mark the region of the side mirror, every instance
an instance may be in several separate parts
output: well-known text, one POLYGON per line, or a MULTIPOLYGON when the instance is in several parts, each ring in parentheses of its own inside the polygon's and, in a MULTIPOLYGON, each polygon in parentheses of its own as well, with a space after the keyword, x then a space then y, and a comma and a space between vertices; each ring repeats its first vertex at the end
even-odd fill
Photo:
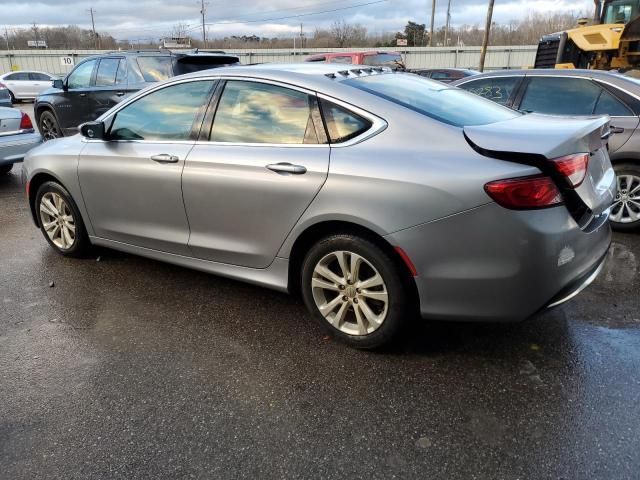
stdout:
POLYGON ((96 121, 94 122, 89 122, 85 123, 80 126, 80 132, 82 136, 89 139, 105 140, 105 126, 103 122, 96 121))
POLYGON ((64 81, 61 79, 54 79, 52 82, 52 84, 53 88, 60 89, 65 89, 64 81))

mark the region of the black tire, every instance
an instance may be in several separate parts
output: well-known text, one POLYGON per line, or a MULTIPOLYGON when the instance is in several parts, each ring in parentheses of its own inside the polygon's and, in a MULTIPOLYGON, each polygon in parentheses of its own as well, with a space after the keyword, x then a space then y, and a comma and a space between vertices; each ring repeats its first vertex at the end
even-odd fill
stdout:
POLYGON ((51 111, 47 110, 40 115, 38 123, 38 127, 43 138, 45 142, 53 139, 62 137, 63 133, 55 116, 51 111))
POLYGON ((4 165, 0 166, 0 175, 5 175, 9 173, 12 169, 13 168, 13 164, 7 164, 9 165, 4 165))
MULTIPOLYGON (((614 165, 614 169, 617 177, 618 177, 618 185, 624 187, 618 194, 619 195, 627 192, 626 188, 629 187, 623 179, 621 183, 620 177, 628 176, 632 176, 640 181, 640 165, 632 163, 621 163, 614 165)), ((622 232, 627 232, 638 231, 640 228, 640 220, 629 222, 618 222, 612 219, 611 218, 610 222, 613 229, 622 232)), ((615 202, 612 211, 612 218, 617 212, 615 202)), ((635 194, 635 198, 640 198, 640 194, 635 194)), ((635 180, 632 188, 636 187, 635 180)), ((640 214, 640 209, 635 210, 640 214)), ((636 208, 634 205, 629 208, 636 208)))
MULTIPOLYGON (((396 259, 392 257, 374 242, 366 238, 348 234, 337 234, 320 239, 308 252, 303 262, 301 274, 301 291, 306 306, 312 315, 327 332, 342 341, 354 347, 362 349, 376 349, 390 344, 401 331, 404 325, 409 319, 407 304, 409 298, 407 282, 405 276, 396 259), (385 285, 388 301, 386 315, 378 328, 367 334, 349 334, 333 326, 322 314, 316 304, 312 287, 312 278, 317 264, 333 252, 340 251, 353 252, 371 264, 382 277, 385 285)), ((348 302, 353 302, 347 309, 347 314, 351 320, 355 321, 354 303, 358 303, 357 298, 348 302)), ((343 302, 346 297, 343 293, 337 292, 337 296, 342 297, 343 302)), ((374 324, 366 322, 370 326, 374 324)))
POLYGON ((35 199, 35 209, 42 234, 50 245, 60 254, 64 256, 75 257, 83 257, 89 252, 91 245, 81 215, 73 199, 67 190, 55 181, 48 181, 41 185, 38 190, 35 199), (75 237, 72 244, 69 248, 62 248, 54 243, 45 230, 43 215, 40 209, 42 198, 49 193, 53 193, 59 195, 65 202, 72 216, 75 227, 75 237))
POLYGON ((8 91, 10 98, 11 105, 12 104, 14 104, 18 103, 18 102, 13 93, 9 90, 8 91))

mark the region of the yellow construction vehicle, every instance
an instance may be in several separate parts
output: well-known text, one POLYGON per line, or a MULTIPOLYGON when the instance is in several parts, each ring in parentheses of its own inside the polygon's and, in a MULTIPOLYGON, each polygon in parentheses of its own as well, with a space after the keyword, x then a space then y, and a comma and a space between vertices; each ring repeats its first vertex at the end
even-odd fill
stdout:
POLYGON ((543 36, 539 43, 534 68, 580 68, 606 70, 616 69, 622 71, 640 69, 640 0, 595 0, 596 7, 593 24, 589 25, 587 20, 581 21, 578 27, 566 31, 543 36))

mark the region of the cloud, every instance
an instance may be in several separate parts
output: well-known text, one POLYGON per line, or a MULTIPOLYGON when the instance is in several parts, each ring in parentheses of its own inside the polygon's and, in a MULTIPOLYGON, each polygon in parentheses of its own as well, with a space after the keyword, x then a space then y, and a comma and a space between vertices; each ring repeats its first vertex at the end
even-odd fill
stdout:
MULTIPOLYGON (((408 20, 429 24, 431 11, 431 0, 390 0, 375 4, 337 11, 330 10, 366 3, 367 0, 248 0, 236 0, 232 2, 209 2, 207 18, 208 27, 212 35, 254 34, 262 36, 285 35, 299 31, 301 22, 306 31, 329 27, 334 20, 343 20, 364 25, 371 32, 384 32, 401 30, 408 20)), ((96 29, 119 38, 158 38, 169 33, 174 25, 179 22, 189 25, 197 36, 200 31, 199 2, 192 0, 166 2, 162 0, 60 0, 19 1, 2 0, 2 23, 11 28, 27 27, 34 22, 44 26, 75 25, 90 28, 89 7, 95 8, 96 29)), ((522 18, 529 12, 583 12, 590 15, 593 8, 593 0, 499 0, 495 6, 494 21, 504 23, 522 18)), ((453 25, 472 24, 483 24, 488 0, 452 0, 452 21, 453 25)), ((437 0, 436 26, 445 24, 447 0, 437 0)))

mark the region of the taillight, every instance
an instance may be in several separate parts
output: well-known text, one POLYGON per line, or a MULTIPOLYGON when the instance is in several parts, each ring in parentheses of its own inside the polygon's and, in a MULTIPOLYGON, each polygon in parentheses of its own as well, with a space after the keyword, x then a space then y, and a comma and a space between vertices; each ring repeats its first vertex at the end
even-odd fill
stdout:
POLYGON ((0 88, 7 88, 6 85, 1 82, 0 83, 0 88))
POLYGON ((29 130, 33 129, 33 125, 29 117, 26 113, 22 112, 20 126, 19 125, 20 130, 29 130))
POLYGON ((569 183, 571 187, 576 188, 584 181, 587 172, 589 159, 589 154, 582 153, 578 154, 574 154, 561 157, 552 160, 552 164, 558 173, 565 177, 569 183))
POLYGON ((551 207, 561 204, 563 200, 560 192, 550 177, 543 176, 522 177, 493 181, 485 185, 485 190, 490 197, 497 203, 505 208, 514 209, 538 209, 551 207))

